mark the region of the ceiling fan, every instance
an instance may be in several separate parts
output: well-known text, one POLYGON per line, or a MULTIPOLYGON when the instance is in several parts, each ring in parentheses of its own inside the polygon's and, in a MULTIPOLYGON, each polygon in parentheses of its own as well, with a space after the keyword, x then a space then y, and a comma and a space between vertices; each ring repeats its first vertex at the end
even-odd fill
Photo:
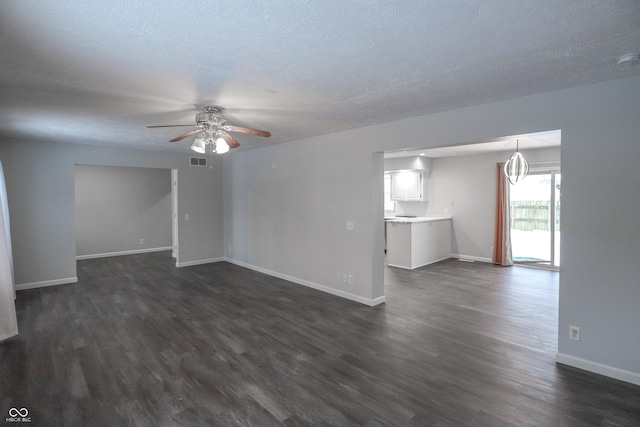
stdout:
POLYGON ((217 106, 206 106, 201 113, 196 114, 196 124, 188 125, 163 125, 147 126, 147 128, 178 127, 195 127, 196 129, 191 130, 169 141, 172 142, 178 142, 192 135, 199 134, 190 148, 199 153, 205 153, 207 144, 211 147, 211 151, 221 154, 226 152, 232 148, 236 148, 240 145, 236 139, 227 132, 236 132, 265 137, 270 137, 271 133, 267 131, 235 126, 228 124, 226 118, 221 115, 222 108, 217 106))

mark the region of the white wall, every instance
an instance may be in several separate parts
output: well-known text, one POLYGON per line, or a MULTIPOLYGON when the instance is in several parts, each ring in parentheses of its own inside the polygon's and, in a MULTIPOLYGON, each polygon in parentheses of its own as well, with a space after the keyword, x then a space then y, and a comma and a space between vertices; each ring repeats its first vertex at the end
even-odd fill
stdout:
POLYGON ((181 153, 31 141, 5 140, 0 141, 0 154, 5 170, 7 185, 14 256, 15 278, 18 289, 39 286, 73 282, 76 277, 75 211, 74 188, 75 164, 81 164, 178 169, 179 181, 179 261, 181 265, 217 259, 223 256, 223 223, 217 219, 222 218, 222 161, 218 158, 214 159, 213 169, 189 166, 189 153, 181 153), (190 213, 190 221, 184 221, 184 213, 190 213))
POLYGON ((384 161, 384 168, 385 172, 389 171, 406 170, 419 170, 426 171, 427 178, 433 167, 433 159, 422 156, 411 156, 409 157, 387 158, 384 161))
MULTIPOLYGON (((376 197, 376 205, 382 219, 382 155, 375 162, 380 172, 378 176, 372 175, 373 165, 372 154, 364 150, 342 150, 340 141, 328 139, 325 144, 304 144, 292 150, 292 144, 279 144, 267 149, 258 149, 234 154, 225 158, 225 227, 227 257, 242 265, 256 267, 262 271, 277 273, 291 280, 302 279, 308 285, 369 303, 382 295, 382 287, 372 288, 372 270, 369 261, 372 255, 373 202, 376 197), (339 283, 336 276, 339 272, 354 275, 354 284, 339 283), (372 189, 374 176, 379 185, 379 197, 374 195, 372 189), (346 222, 354 219, 354 231, 346 231, 346 222), (365 202, 354 203, 364 195, 353 192, 366 191, 365 202)), ((381 254, 384 246, 381 240, 378 247, 381 254)))
MULTIPOLYGON (((452 215, 452 255, 489 262, 492 256, 491 248, 494 241, 494 234, 496 194, 496 164, 507 160, 513 151, 503 152, 493 152, 479 155, 459 156, 433 159, 433 168, 427 183, 429 199, 426 211, 419 214, 442 214, 447 213, 452 215)), ((530 163, 560 161, 560 147, 520 151, 530 163)))
POLYGON ((597 84, 557 91, 352 130, 234 154, 225 159, 225 245, 233 248, 229 256, 240 262, 322 286, 335 292, 345 292, 370 301, 382 296, 383 253, 374 248, 382 246, 382 197, 376 198, 376 187, 382 192, 383 162, 371 153, 404 148, 448 146, 487 141, 498 137, 558 129, 562 131, 563 219, 559 331, 559 361, 640 383, 640 328, 629 328, 640 323, 640 232, 636 213, 640 211, 640 175, 636 169, 640 156, 640 76, 597 84), (353 272, 357 279, 354 285, 346 286, 336 280, 337 271, 353 272), (569 324, 582 327, 582 340, 578 342, 568 340, 569 324), (354 220, 356 230, 347 233, 344 226, 346 220, 354 220), (398 136, 392 140, 385 137, 390 134, 398 136))
POLYGON ((75 166, 75 212, 76 252, 78 256, 83 257, 105 254, 128 253, 135 251, 147 251, 159 248, 165 249, 172 246, 172 228, 171 170, 166 169, 108 166, 79 165, 75 166), (143 244, 139 244, 141 239, 145 240, 143 244))

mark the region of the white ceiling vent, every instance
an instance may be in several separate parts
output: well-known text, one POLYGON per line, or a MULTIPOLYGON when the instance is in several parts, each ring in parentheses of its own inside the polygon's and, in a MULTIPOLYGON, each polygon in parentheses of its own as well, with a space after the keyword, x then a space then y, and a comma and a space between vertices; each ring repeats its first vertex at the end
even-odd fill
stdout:
POLYGON ((207 160, 206 158, 190 157, 190 165, 193 166, 207 166, 207 160))

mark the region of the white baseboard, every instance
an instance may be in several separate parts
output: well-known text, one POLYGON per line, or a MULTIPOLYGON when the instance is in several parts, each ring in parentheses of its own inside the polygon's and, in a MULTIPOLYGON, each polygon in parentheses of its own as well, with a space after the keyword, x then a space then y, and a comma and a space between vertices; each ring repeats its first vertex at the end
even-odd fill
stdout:
POLYGON ((70 277, 67 278, 51 280, 21 284, 17 284, 15 287, 16 291, 31 289, 61 285, 75 283, 79 282, 77 277, 70 277))
POLYGON ((429 265, 449 259, 452 256, 447 256, 442 258, 425 263, 411 268, 411 267, 402 266, 398 265, 392 264, 387 263, 387 265, 392 267, 410 270, 413 270, 429 265))
POLYGON ((216 258, 206 259, 200 260, 181 262, 176 262, 176 267, 184 267, 193 266, 212 263, 224 261, 227 260, 223 257, 220 257, 216 258))
POLYGON ((119 256, 147 253, 164 251, 168 251, 174 249, 170 245, 169 247, 149 248, 140 249, 124 251, 105 253, 96 254, 80 255, 76 256, 76 260, 81 260, 101 258, 119 256))
POLYGON ((332 288, 309 281, 284 274, 273 271, 260 267, 240 261, 229 258, 224 258, 227 262, 246 268, 265 274, 292 282, 301 285, 324 292, 347 299, 373 307, 386 302, 385 296, 383 296, 373 299, 366 298, 340 290, 332 288))
POLYGON ((5 334, 0 335, 0 343, 3 341, 15 336, 18 335, 18 329, 17 329, 10 331, 5 333, 5 334))
POLYGON ((557 353, 556 358, 557 363, 569 366, 605 376, 637 385, 640 385, 640 373, 637 373, 616 368, 588 360, 561 353, 557 353))
POLYGON ((473 256, 458 254, 451 254, 451 258, 466 260, 473 261, 483 262, 487 263, 491 263, 492 262, 491 258, 489 258, 473 256))
POLYGON ((372 302, 369 304, 365 304, 370 306, 372 307, 380 304, 382 304, 386 302, 386 298, 385 296, 381 296, 381 297, 376 298, 368 301, 372 302))

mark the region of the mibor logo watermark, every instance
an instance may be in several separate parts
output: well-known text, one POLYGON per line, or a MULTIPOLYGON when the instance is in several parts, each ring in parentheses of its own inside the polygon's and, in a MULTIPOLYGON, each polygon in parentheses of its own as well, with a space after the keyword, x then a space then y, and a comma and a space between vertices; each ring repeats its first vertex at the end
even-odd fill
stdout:
POLYGON ((9 417, 6 418, 6 422, 17 423, 30 423, 32 418, 28 416, 29 412, 27 408, 19 408, 11 407, 8 412, 9 417))

